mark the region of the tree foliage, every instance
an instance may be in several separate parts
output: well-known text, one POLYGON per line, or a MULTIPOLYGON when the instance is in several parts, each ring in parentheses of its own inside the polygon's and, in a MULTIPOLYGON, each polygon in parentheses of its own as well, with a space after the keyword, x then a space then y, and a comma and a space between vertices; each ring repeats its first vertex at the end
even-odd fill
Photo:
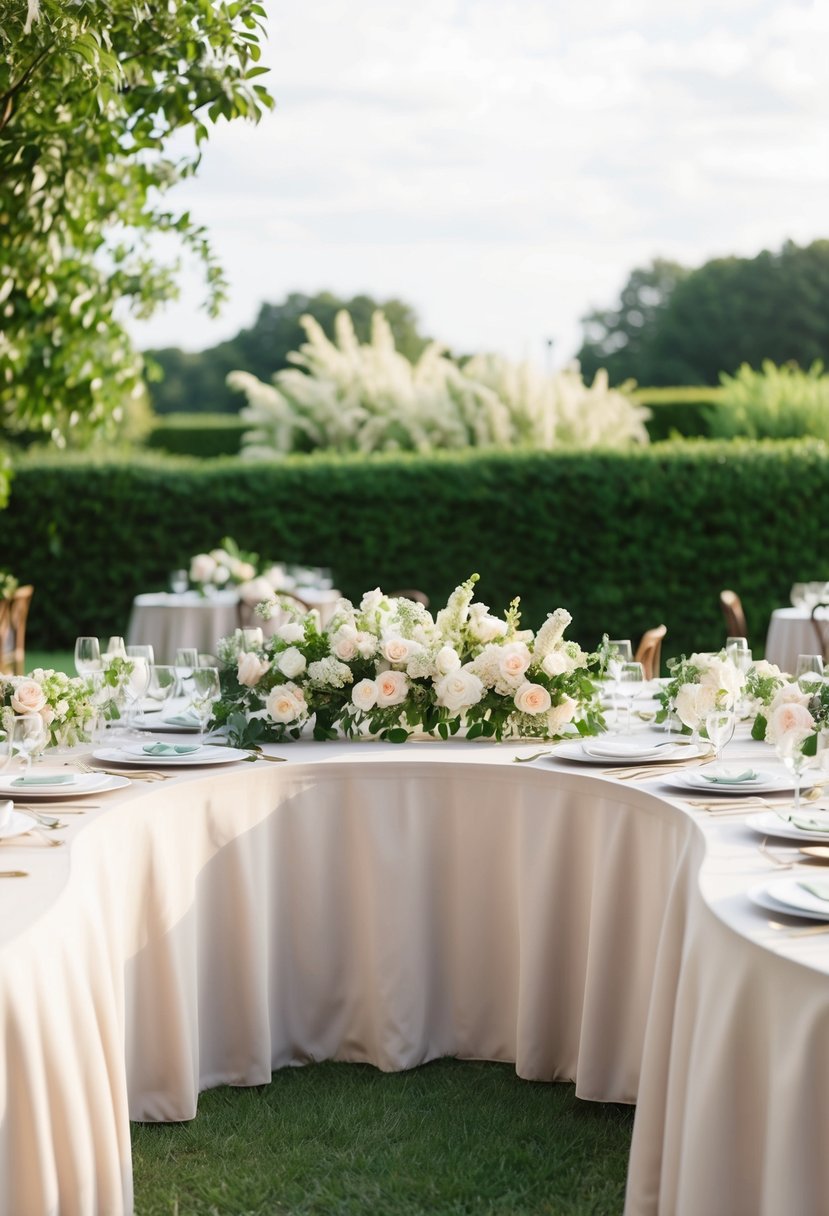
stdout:
POLYGON ((61 443, 68 429, 85 421, 95 425, 118 413, 127 397, 141 390, 142 359, 133 349, 122 323, 127 310, 144 317, 176 293, 177 257, 184 247, 203 261, 209 308, 215 312, 225 295, 225 282, 202 227, 166 203, 169 190, 197 170, 201 145, 220 118, 257 120, 272 101, 258 77, 268 69, 258 65, 265 9, 253 0, 183 0, 161 5, 136 0, 6 0, 0 20, 0 365, 0 402, 7 426, 48 430, 61 443), (158 259, 158 233, 176 238, 172 261, 158 259))
POLYGON ((730 257, 714 259, 695 270, 684 271, 670 263, 654 262, 650 268, 632 271, 617 309, 593 313, 584 319, 585 340, 579 355, 586 373, 595 366, 605 365, 614 384, 630 377, 645 385, 718 384, 721 372, 732 373, 743 364, 759 369, 766 360, 779 364, 794 362, 806 369, 819 359, 829 363, 829 240, 819 240, 802 247, 787 241, 779 252, 763 251, 753 258, 730 257), (657 274, 660 268, 674 269, 674 276, 657 274))
POLYGON ((281 304, 263 303, 252 327, 241 330, 235 337, 203 351, 192 353, 175 348, 148 351, 146 356, 160 367, 162 379, 152 385, 152 402, 157 413, 186 412, 238 412, 242 404, 239 394, 227 387, 226 378, 232 370, 243 369, 259 379, 270 380, 275 373, 290 366, 289 354, 297 350, 306 338, 300 318, 310 314, 330 339, 334 337, 336 315, 344 310, 350 314, 358 340, 369 341, 373 314, 382 310, 393 332, 397 350, 411 362, 418 360, 429 340, 420 334, 416 314, 411 306, 398 299, 378 301, 367 295, 358 295, 348 301, 328 291, 311 296, 293 291, 281 304))

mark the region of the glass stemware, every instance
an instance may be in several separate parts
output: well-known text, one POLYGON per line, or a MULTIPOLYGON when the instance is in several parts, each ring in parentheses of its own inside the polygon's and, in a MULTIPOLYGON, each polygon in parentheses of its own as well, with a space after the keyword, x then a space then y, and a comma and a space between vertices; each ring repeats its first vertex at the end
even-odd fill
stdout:
POLYGON ((176 668, 170 665, 163 665, 155 664, 150 667, 146 697, 161 709, 173 696, 177 686, 177 673, 176 668))
POLYGON ((709 740, 714 745, 716 752, 716 761, 719 766, 722 762, 724 748, 733 738, 736 723, 735 712, 729 708, 719 708, 707 713, 705 720, 705 725, 709 740))
POLYGON ((134 735, 138 709, 149 685, 150 673, 150 668, 145 659, 138 657, 130 658, 132 670, 121 686, 126 712, 123 728, 124 735, 134 735))
POLYGON ((618 704, 620 676, 623 664, 633 660, 632 642, 628 639, 607 640, 607 661, 606 668, 607 678, 610 684, 611 700, 614 722, 614 729, 618 732, 621 728, 620 713, 618 704))
POLYGON ((154 663, 154 649, 152 645, 146 644, 131 645, 126 648, 126 655, 130 658, 143 658, 151 667, 154 663))
POLYGON ((126 648, 124 638, 113 634, 108 640, 104 655, 111 657, 115 656, 126 658, 126 648))
POLYGON ((244 627, 240 629, 241 637, 242 649, 246 651, 252 651, 263 645, 264 639, 264 633, 262 627, 244 627))
POLYGON ((621 665, 619 677, 618 688, 619 693, 626 703, 627 713, 626 722, 628 735, 632 730, 632 709, 634 700, 641 695, 645 681, 643 665, 637 662, 626 662, 621 665))
POLYGON ((91 672, 101 670, 102 662, 99 639, 91 636, 81 636, 76 639, 74 654, 74 660, 76 671, 80 676, 85 675, 91 672))
POLYGON ((795 680, 804 693, 813 693, 821 682, 824 674, 824 663, 821 655, 802 655, 798 655, 795 671, 795 680))
POLYGON ((194 670, 199 668, 199 653, 198 648, 190 647, 176 649, 174 664, 178 679, 178 695, 189 695, 189 689, 194 670))
POLYGON ((12 721, 8 737, 8 745, 6 759, 6 766, 10 765, 17 756, 22 762, 24 775, 29 772, 34 755, 43 749, 47 742, 48 735, 46 726, 40 714, 23 714, 15 717, 12 721))
POLYGON ((814 756, 806 755, 803 750, 804 739, 790 735, 784 735, 777 744, 775 749, 779 757, 792 777, 794 790, 793 809, 796 814, 800 808, 800 796, 802 779, 805 772, 815 759, 814 756))
POLYGON ((214 703, 220 698, 221 692, 219 672, 216 667, 199 667, 194 670, 192 674, 193 691, 190 704, 198 720, 199 726, 199 740, 203 739, 205 730, 212 713, 214 703))

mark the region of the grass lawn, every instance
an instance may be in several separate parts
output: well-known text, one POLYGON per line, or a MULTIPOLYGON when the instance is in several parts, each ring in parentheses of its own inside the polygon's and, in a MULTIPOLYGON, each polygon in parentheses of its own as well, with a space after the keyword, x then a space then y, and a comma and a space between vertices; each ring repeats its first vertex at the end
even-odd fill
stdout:
POLYGON ((53 669, 73 676, 77 674, 74 665, 74 655, 72 651, 49 652, 27 649, 25 657, 25 669, 27 674, 36 668, 53 669))
POLYGON ((634 1108, 578 1101, 572 1085, 529 1083, 517 1078, 512 1065, 441 1060, 406 1073, 385 1074, 365 1065, 328 1063, 277 1071, 269 1086, 246 1089, 219 1088, 201 1095, 197 1119, 189 1124, 133 1125, 136 1216, 418 1216, 429 1213, 444 1216, 618 1216, 622 1209, 634 1108))

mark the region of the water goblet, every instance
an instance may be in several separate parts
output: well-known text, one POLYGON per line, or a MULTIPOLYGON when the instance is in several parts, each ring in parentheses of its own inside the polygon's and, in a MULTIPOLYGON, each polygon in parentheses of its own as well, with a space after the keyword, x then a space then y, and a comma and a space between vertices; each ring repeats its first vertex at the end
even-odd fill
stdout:
POLYGON ((150 668, 147 692, 147 698, 162 707, 167 703, 174 694, 177 686, 177 673, 176 668, 170 665, 153 664, 150 668))
POLYGON ((130 658, 132 669, 121 687, 126 708, 124 735, 134 735, 138 709, 149 685, 150 669, 145 659, 141 657, 130 658))
POLYGON ((824 674, 824 663, 821 655, 802 655, 798 655, 795 671, 795 680, 804 693, 814 693, 821 682, 824 674))
POLYGON ((729 708, 715 708, 706 715, 705 725, 709 740, 714 745, 716 752, 716 764, 721 765, 725 745, 730 742, 734 735, 736 720, 734 711, 729 708))
POLYGON ((199 667, 199 653, 197 647, 183 647, 176 650, 174 664, 178 678, 180 695, 185 695, 194 670, 199 667))
POLYGON ((633 661, 633 653, 631 641, 627 639, 608 640, 606 670, 607 678, 610 684, 611 698, 611 704, 614 720, 614 729, 618 732, 621 728, 620 713, 618 703, 620 675, 623 663, 633 661))
POLYGON ((81 636, 76 639, 74 654, 75 669, 80 677, 94 671, 99 671, 102 666, 99 638, 89 636, 81 636))
POLYGON ((792 777, 794 790, 793 809, 796 814, 800 808, 800 794, 803 774, 816 758, 803 752, 804 739, 795 732, 783 733, 775 748, 777 754, 792 777))
POLYGON ((749 652, 748 642, 746 638, 741 636, 729 636, 726 640, 726 645, 725 647, 726 655, 736 662, 736 655, 741 652, 749 652))
POLYGON ((176 569, 171 572, 169 578, 169 583, 170 591, 174 594, 182 594, 188 590, 189 582, 188 571, 185 569, 176 569))
POLYGON ((126 655, 130 658, 143 658, 150 667, 154 664, 154 649, 152 645, 148 644, 140 644, 138 645, 131 645, 126 648, 126 655))
POLYGON ((200 742, 203 738, 205 730, 212 713, 213 705, 221 696, 220 678, 218 669, 214 667, 201 667, 194 669, 192 677, 193 689, 190 704, 198 720, 200 742))
POLYGON ((632 712, 633 702, 643 691, 645 680, 643 665, 637 662, 626 662, 621 665, 619 677, 618 688, 619 693, 626 703, 627 711, 627 733, 631 733, 632 723, 632 712))
POLYGON ((14 717, 8 735, 7 764, 11 764, 15 756, 19 757, 23 766, 23 776, 29 772, 33 757, 44 748, 48 740, 47 728, 40 714, 25 714, 14 717))
POLYGON ((126 648, 124 638, 113 634, 108 640, 104 655, 111 657, 126 657, 126 648))

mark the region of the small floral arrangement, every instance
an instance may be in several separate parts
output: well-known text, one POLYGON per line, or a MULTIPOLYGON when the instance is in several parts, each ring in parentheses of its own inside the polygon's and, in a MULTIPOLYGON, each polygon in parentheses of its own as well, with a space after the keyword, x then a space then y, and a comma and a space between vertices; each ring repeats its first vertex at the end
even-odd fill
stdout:
POLYGON ((232 538, 226 537, 221 541, 220 546, 207 553, 196 554, 190 561, 188 575, 191 586, 202 594, 229 586, 244 584, 256 578, 259 565, 259 558, 257 554, 243 551, 232 538))
POLYGON ((29 677, 0 677, 0 722, 4 735, 9 735, 14 717, 26 714, 39 714, 48 730, 47 746, 69 747, 88 740, 87 729, 97 714, 92 703, 90 685, 83 679, 50 669, 35 669, 29 677))
POLYGON ((818 732, 829 727, 829 685, 820 682, 813 690, 806 690, 782 673, 768 702, 755 715, 751 737, 768 742, 779 749, 799 749, 806 755, 815 755, 818 732))
POLYGON ((19 586, 19 580, 7 571, 0 570, 0 599, 8 600, 12 599, 19 586))
POLYGON ((516 736, 554 738, 566 732, 593 735, 604 729, 594 678, 595 658, 562 636, 572 617, 562 608, 549 615, 537 634, 521 628, 517 599, 502 618, 493 615, 485 604, 472 604, 477 574, 458 587, 434 619, 425 606, 407 599, 387 597, 379 588, 367 593, 357 606, 343 598, 324 631, 318 628, 316 616, 281 605, 278 596, 258 609, 266 619, 281 609, 281 624, 261 646, 246 650, 240 633, 221 641, 222 697, 215 708, 215 725, 227 727, 231 740, 239 744, 299 737, 305 722, 313 715, 315 739, 369 735, 402 743, 416 730, 447 739, 465 726, 467 738, 516 736))
POLYGON ((684 656, 668 661, 668 668, 672 678, 661 688, 657 696, 661 706, 656 715, 656 722, 664 722, 672 711, 678 717, 686 733, 698 731, 704 727, 705 717, 715 709, 735 708, 746 687, 746 676, 725 652, 695 653, 688 658, 684 656))

